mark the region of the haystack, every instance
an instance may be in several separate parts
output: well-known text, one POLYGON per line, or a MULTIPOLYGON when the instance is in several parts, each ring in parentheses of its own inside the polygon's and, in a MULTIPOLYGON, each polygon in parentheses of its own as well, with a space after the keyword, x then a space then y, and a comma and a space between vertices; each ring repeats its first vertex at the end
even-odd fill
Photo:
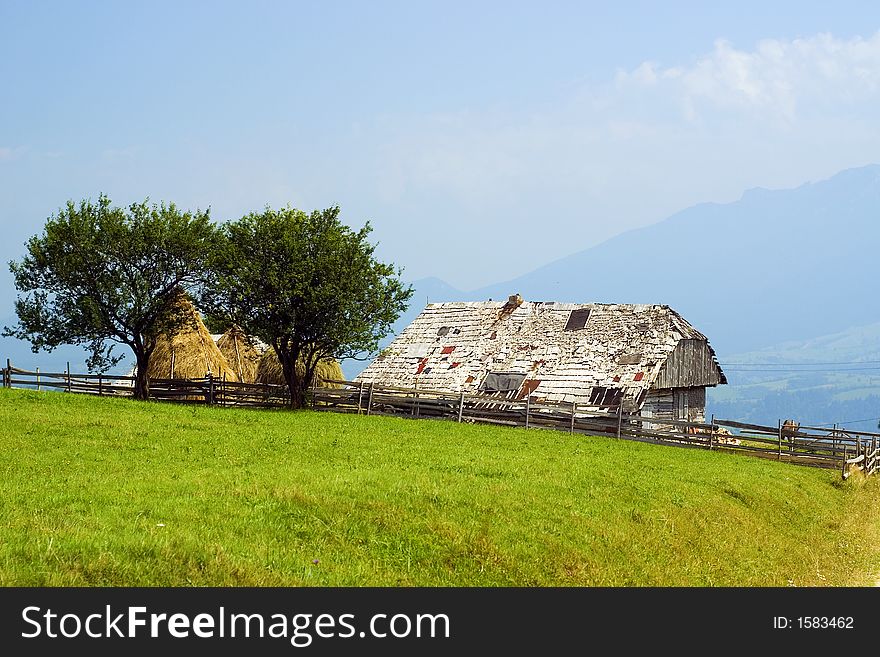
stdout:
POLYGON ((214 342, 195 307, 185 293, 181 291, 172 302, 173 312, 180 312, 190 320, 184 327, 172 335, 163 333, 158 336, 156 348, 151 355, 147 372, 149 378, 165 379, 170 378, 186 379, 203 378, 209 373, 218 378, 224 378, 228 381, 238 381, 238 377, 226 358, 214 342))
MULTIPOLYGON (((269 348, 263 354, 259 362, 256 375, 256 382, 263 383, 285 385, 281 363, 273 349, 269 348)), ((315 379, 343 380, 343 374, 339 363, 334 359, 321 359, 315 369, 315 379)), ((304 372, 304 367, 301 362, 297 362, 296 367, 297 372, 301 377, 304 372)), ((322 385, 330 387, 339 387, 339 384, 332 384, 326 383, 322 385)))
POLYGON ((261 352, 256 348, 254 340, 248 336, 239 326, 233 324, 219 339, 216 344, 218 348, 234 371, 239 381, 246 383, 256 383, 258 366, 261 358, 261 352))

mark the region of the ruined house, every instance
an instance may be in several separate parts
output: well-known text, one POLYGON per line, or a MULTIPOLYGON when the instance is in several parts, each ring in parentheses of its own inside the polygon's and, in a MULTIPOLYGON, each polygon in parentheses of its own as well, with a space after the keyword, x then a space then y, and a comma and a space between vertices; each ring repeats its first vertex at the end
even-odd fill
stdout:
POLYGON ((705 421, 706 388, 727 382, 707 338, 668 305, 583 304, 546 302, 525 302, 516 294, 506 301, 431 303, 356 379, 362 382, 448 392, 489 394, 514 399, 530 398, 533 402, 576 402, 579 406, 638 414, 646 418, 705 421))

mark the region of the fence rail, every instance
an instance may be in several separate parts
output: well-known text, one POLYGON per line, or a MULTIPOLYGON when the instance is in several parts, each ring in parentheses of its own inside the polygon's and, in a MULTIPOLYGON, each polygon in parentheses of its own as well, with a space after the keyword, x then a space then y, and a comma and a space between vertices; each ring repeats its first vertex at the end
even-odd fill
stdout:
MULTIPOLYGON (((723 451, 816 467, 838 469, 846 480, 855 470, 874 475, 880 462, 879 434, 835 428, 803 427, 784 427, 781 421, 775 427, 715 418, 706 423, 644 417, 624 412, 622 406, 602 407, 565 403, 537 403, 530 395, 524 399, 506 399, 483 394, 450 393, 442 391, 386 386, 341 380, 322 380, 323 385, 310 388, 311 406, 320 411, 419 418, 430 418, 541 429, 550 429, 682 447, 723 451)), ((208 376, 200 379, 150 379, 150 398, 177 403, 200 403, 231 407, 285 407, 290 399, 285 385, 232 382, 208 376)), ((63 372, 30 371, 16 368, 8 361, 2 372, 2 386, 61 390, 74 393, 108 396, 133 396, 134 376, 71 373, 69 367, 63 372)))

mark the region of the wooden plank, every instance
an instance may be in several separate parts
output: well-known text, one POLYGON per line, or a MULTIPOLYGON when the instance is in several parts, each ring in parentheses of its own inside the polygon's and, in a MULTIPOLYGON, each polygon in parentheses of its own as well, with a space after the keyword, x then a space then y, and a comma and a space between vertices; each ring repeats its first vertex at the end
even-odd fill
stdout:
MULTIPOLYGON (((32 386, 36 385, 34 381, 27 379, 8 378, 5 383, 9 384, 5 387, 13 387, 17 385, 22 386, 32 386)), ((44 387, 49 387, 66 388, 67 386, 66 381, 44 381, 40 384, 44 387)))
MULTIPOLYGON (((845 429, 838 429, 846 434, 857 435, 867 437, 876 437, 880 438, 880 433, 874 432, 861 431, 845 429)), ((810 431, 817 431, 828 432, 833 430, 827 427, 823 427, 801 426, 800 429, 810 431)))
POLYGON ((777 428, 729 420, 717 419, 716 417, 715 424, 719 426, 749 430, 768 432, 774 435, 777 433, 777 428))

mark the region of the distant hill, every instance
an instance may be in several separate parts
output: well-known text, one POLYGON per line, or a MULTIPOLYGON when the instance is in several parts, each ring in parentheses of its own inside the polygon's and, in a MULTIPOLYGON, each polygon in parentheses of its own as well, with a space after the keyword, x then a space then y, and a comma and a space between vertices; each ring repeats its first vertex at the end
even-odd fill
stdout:
POLYGON ((720 356, 730 384, 710 390, 708 397, 708 411, 719 417, 773 424, 778 420, 790 417, 799 419, 803 423, 829 425, 836 423, 858 430, 876 431, 880 420, 880 322, 864 326, 850 328, 842 332, 801 341, 788 341, 751 352, 720 356))
MULTIPOLYGON (((847 170, 825 181, 777 191, 754 189, 746 192, 740 200, 727 204, 708 203, 694 206, 651 226, 624 233, 601 244, 546 265, 524 276, 477 290, 469 296, 501 298, 516 292, 531 300, 553 300, 579 302, 661 303, 671 305, 708 336, 715 349, 724 353, 748 351, 788 340, 809 338, 880 320, 880 304, 876 303, 877 260, 880 249, 880 165, 847 170)), ((577 233, 565 237, 576 244, 577 233)))

